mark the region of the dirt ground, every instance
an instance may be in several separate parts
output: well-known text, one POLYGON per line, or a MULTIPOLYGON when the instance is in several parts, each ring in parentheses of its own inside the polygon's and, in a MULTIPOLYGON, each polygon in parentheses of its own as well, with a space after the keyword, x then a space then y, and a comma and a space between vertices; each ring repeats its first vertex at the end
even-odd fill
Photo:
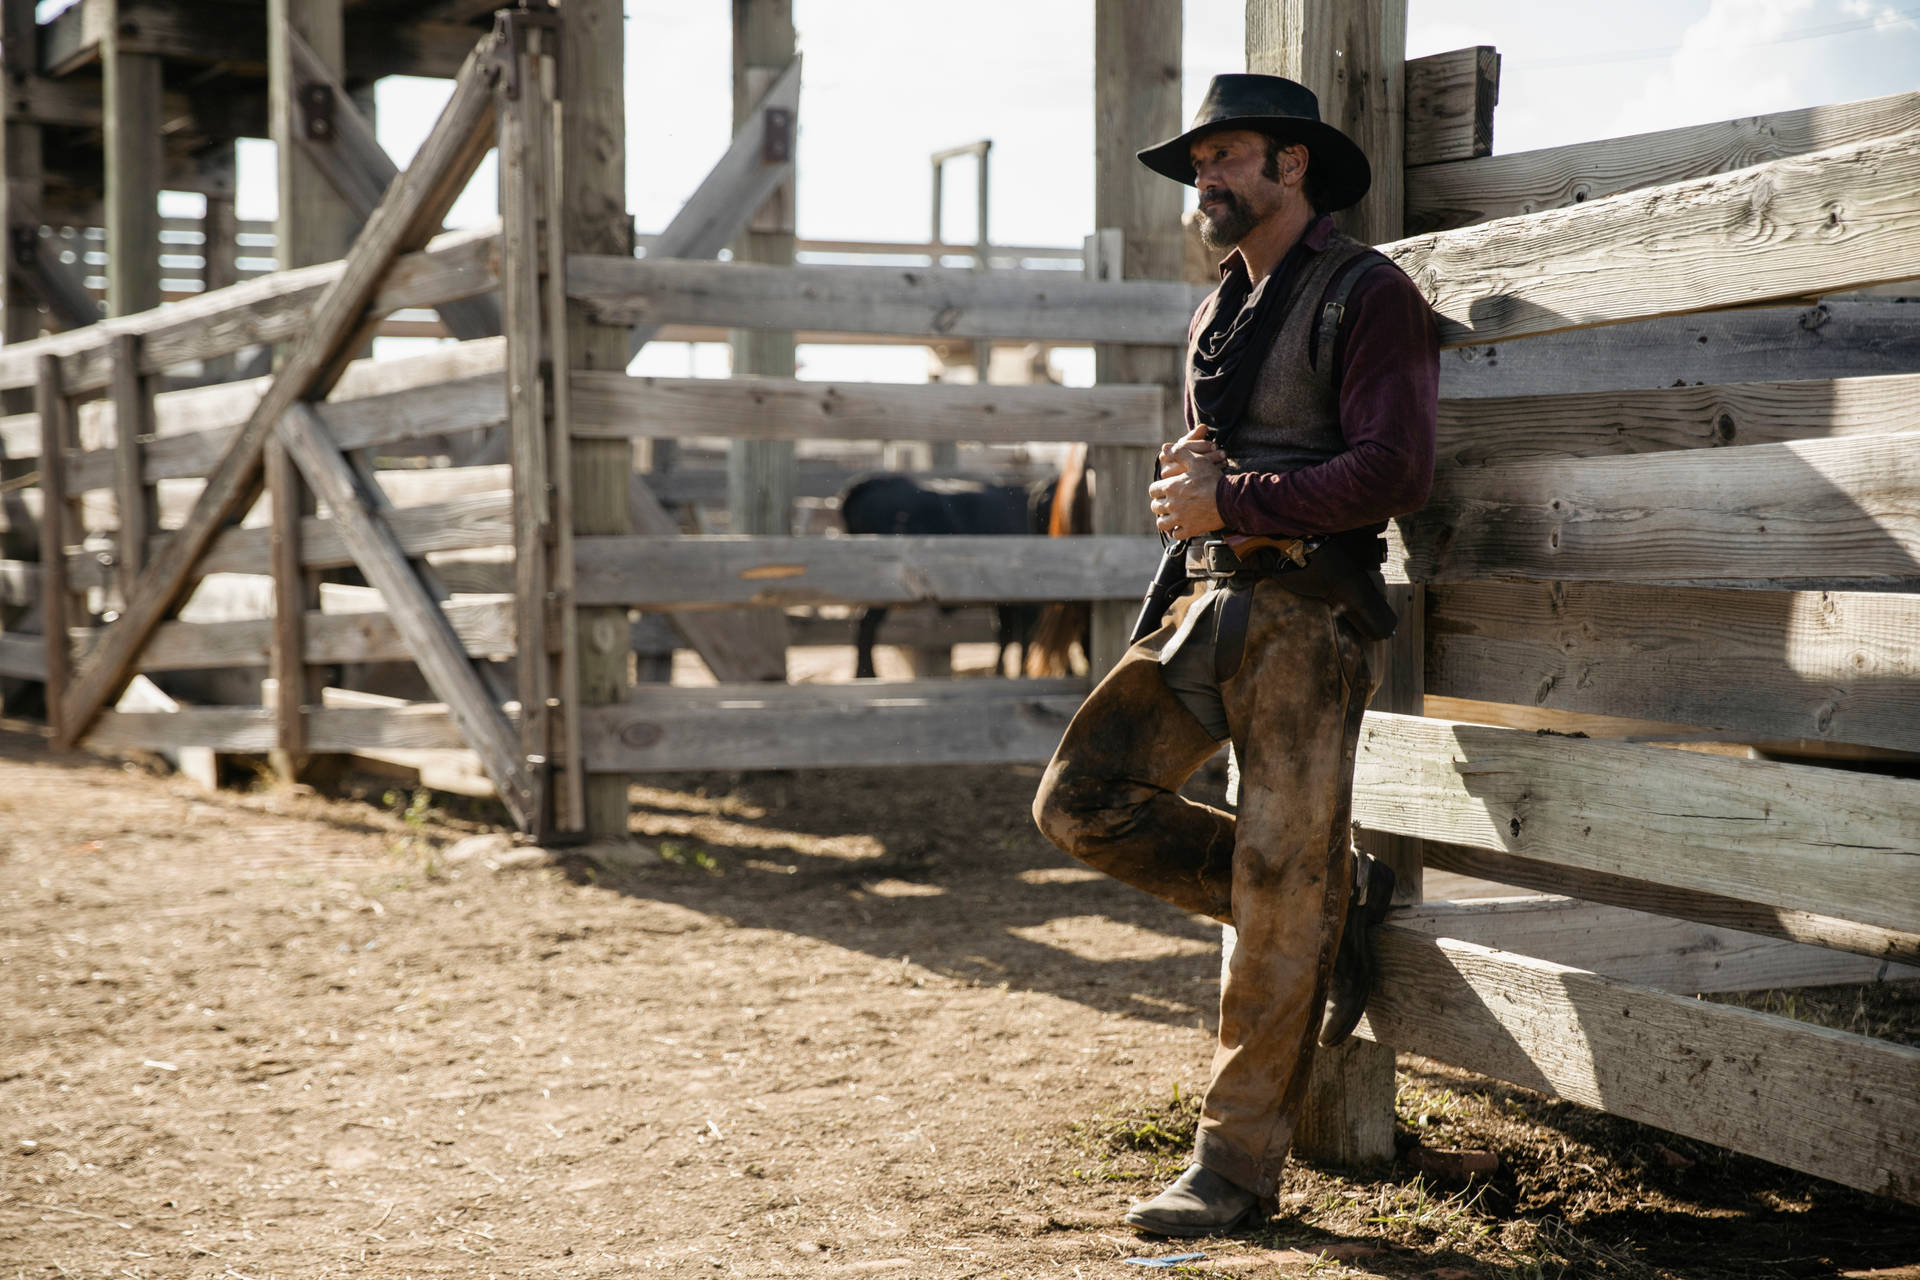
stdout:
MULTIPOLYGON (((1124 1259, 1201 1251, 1191 1270, 1254 1276, 1560 1277, 1920 1277, 1920 1213, 1410 1058, 1401 1063, 1402 1145, 1489 1151, 1500 1167, 1468 1182, 1419 1174, 1407 1158, 1377 1171, 1295 1167, 1278 1218, 1261 1232, 1181 1246, 1137 1239, 1117 1215, 1179 1166, 1204 1073, 1217 988, 1218 929, 1071 866, 1035 836, 1026 814, 1031 769, 955 769, 670 778, 636 790, 635 827, 665 859, 625 871, 586 861, 448 854, 488 816, 424 792, 332 801, 288 790, 201 792, 185 781, 80 755, 54 757, 37 738, 0 734, 0 1277, 586 1276, 1115 1276, 1139 1273, 1124 1259)), ((1804 993, 1796 1007, 1910 1039, 1920 1021, 1911 989, 1804 993)))

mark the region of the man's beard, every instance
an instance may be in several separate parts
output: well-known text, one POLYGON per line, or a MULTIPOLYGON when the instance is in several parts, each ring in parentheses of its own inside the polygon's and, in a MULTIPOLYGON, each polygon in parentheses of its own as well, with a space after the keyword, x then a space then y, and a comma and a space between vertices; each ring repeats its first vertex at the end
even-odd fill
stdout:
POLYGON ((1233 190, 1222 187, 1209 190, 1208 195, 1216 195, 1224 207, 1216 216, 1202 209, 1201 235, 1203 244, 1212 251, 1223 252, 1236 246, 1256 225, 1257 219, 1246 203, 1233 190))

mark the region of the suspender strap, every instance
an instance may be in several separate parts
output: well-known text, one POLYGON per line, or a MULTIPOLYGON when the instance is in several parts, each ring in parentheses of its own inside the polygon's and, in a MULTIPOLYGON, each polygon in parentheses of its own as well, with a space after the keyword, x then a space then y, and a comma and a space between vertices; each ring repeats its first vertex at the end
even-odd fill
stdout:
POLYGON ((1367 272, 1391 261, 1376 250, 1369 249, 1356 255, 1340 268, 1326 290, 1319 319, 1309 338, 1308 367, 1337 388, 1339 380, 1339 353, 1336 347, 1345 315, 1347 302, 1354 288, 1367 272), (1321 352, 1328 353, 1322 362, 1321 352))

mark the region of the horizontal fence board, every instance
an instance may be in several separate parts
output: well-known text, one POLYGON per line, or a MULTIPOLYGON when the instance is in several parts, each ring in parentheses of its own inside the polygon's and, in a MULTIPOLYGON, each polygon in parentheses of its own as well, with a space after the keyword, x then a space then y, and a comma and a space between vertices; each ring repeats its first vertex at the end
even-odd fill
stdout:
POLYGON ((1428 589, 1426 688, 1433 695, 1668 722, 1726 731, 1741 739, 1814 739, 1920 752, 1920 596, 1871 593, 1777 593, 1554 583, 1446 585, 1428 589))
POLYGON ((1188 320, 1207 290, 1176 282, 1083 280, 1068 272, 983 272, 957 269, 868 267, 779 267, 754 264, 574 255, 568 258, 568 293, 586 302, 595 319, 608 324, 662 324, 672 322, 745 328, 899 334, 951 340, 1002 338, 1166 345, 1184 345, 1188 320))
POLYGON ((1426 937, 1389 922, 1377 934, 1378 976, 1363 1033, 1380 1042, 1881 1195, 1920 1203, 1920 1090, 1920 1050, 1730 1006, 1698 1001, 1459 941, 1426 937))
POLYGON ((1679 994, 1734 992, 1920 978, 1920 968, 1623 908, 1559 897, 1453 903, 1422 903, 1394 913, 1394 926, 1435 938, 1450 938, 1596 973, 1603 977, 1679 994))
POLYGON ((1920 276, 1920 131, 1838 147, 1716 176, 1401 241, 1383 247, 1420 285, 1438 313, 1442 344, 1484 343, 1572 328, 1838 291, 1920 276))
MULTIPOLYGON (((117 333, 141 334, 141 371, 157 373, 180 363, 230 354, 253 344, 290 340, 305 328, 321 296, 342 273, 341 261, 266 275, 157 309, 8 347, 0 356, 0 390, 33 386, 37 359, 45 353, 61 357, 62 388, 69 394, 103 388, 111 377, 111 341, 117 333)), ((498 226, 442 234, 421 252, 398 257, 368 309, 381 315, 404 308, 430 307, 497 289, 498 226)))
POLYGON ((1813 305, 1759 307, 1652 319, 1489 344, 1464 345, 1442 354, 1440 384, 1442 397, 1526 396, 1670 387, 1676 384, 1726 384, 1788 379, 1830 379, 1910 373, 1920 369, 1920 307, 1886 302, 1833 300, 1813 305))
POLYGON ((1572 738, 1372 712, 1363 728, 1354 785, 1354 820, 1371 830, 1481 848, 1897 930, 1911 929, 1920 918, 1920 781, 1676 751, 1645 745, 1572 738))
POLYGON ((1896 376, 1730 384, 1576 394, 1443 400, 1439 407, 1438 462, 1441 467, 1468 467, 1534 459, 1610 456, 1903 432, 1920 429, 1920 374, 1896 376))
POLYGON ((1489 850, 1431 841, 1423 845, 1426 866, 1498 884, 1536 890, 1815 947, 1847 952, 1880 961, 1920 965, 1920 932, 1868 926, 1800 910, 1767 906, 1724 896, 1651 883, 1647 881, 1489 850))
MULTIPOLYGON (((273 620, 261 618, 218 622, 171 622, 162 624, 140 656, 138 666, 144 673, 267 665, 273 637, 273 620)), ((339 613, 311 611, 304 616, 305 661, 311 664, 409 661, 413 660, 390 617, 382 611, 339 613)), ((511 602, 455 600, 441 607, 468 655, 485 658, 505 658, 515 651, 511 602)), ((77 630, 73 635, 83 649, 97 640, 97 632, 77 630)))
POLYGON ((1035 763, 1047 761, 1088 688, 1082 680, 992 680, 865 682, 831 686, 734 685, 715 688, 651 688, 624 705, 582 707, 582 748, 589 772, 640 772, 664 770, 1035 763))
MULTIPOLYGON (((199 746, 223 752, 258 754, 275 749, 275 712, 260 707, 187 707, 175 712, 103 712, 83 741, 86 747, 155 750, 199 746)), ((317 708, 306 711, 308 749, 315 752, 344 753, 359 750, 406 749, 450 750, 466 747, 444 706, 439 704, 415 704, 389 708, 317 708)))
POLYGON ((1710 176, 1831 147, 1920 129, 1920 92, 1902 94, 1550 148, 1461 160, 1408 172, 1405 181, 1406 224, 1410 233, 1441 231, 1495 219, 1569 206, 1630 190, 1710 176))
POLYGON ((1920 437, 1906 433, 1612 458, 1534 461, 1438 471, 1429 505, 1398 523, 1393 570, 1418 583, 1467 582, 1491 578, 1767 586, 1829 585, 1837 588, 1920 589, 1920 507, 1912 477, 1920 467, 1920 437))
POLYGON ((629 605, 658 608, 760 605, 1138 599, 1159 558, 1158 540, 1137 536, 1032 537, 867 535, 826 538, 735 536, 713 537, 577 536, 576 601, 583 605, 629 605))
POLYGON ((39 636, 0 635, 0 675, 22 679, 45 680, 47 651, 45 642, 39 636))
POLYGON ((719 379, 632 377, 617 372, 581 371, 572 374, 572 431, 577 438, 652 437, 678 439, 707 436, 768 440, 855 439, 987 442, 1076 441, 1157 446, 1167 438, 1159 387, 1115 385, 1089 387, 923 384, 826 383, 762 377, 719 379))

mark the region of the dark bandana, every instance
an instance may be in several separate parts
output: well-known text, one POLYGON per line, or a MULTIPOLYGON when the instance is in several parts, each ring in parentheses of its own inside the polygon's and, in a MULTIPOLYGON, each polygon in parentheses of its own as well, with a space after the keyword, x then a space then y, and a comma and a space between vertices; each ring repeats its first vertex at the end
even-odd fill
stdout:
POLYGON ((1272 272, 1249 291, 1245 270, 1233 270, 1224 274, 1210 318, 1196 340, 1190 375, 1195 414, 1216 442, 1224 442, 1244 414, 1260 369, 1296 300, 1296 282, 1314 252, 1306 247, 1309 233, 1303 233, 1272 272))

